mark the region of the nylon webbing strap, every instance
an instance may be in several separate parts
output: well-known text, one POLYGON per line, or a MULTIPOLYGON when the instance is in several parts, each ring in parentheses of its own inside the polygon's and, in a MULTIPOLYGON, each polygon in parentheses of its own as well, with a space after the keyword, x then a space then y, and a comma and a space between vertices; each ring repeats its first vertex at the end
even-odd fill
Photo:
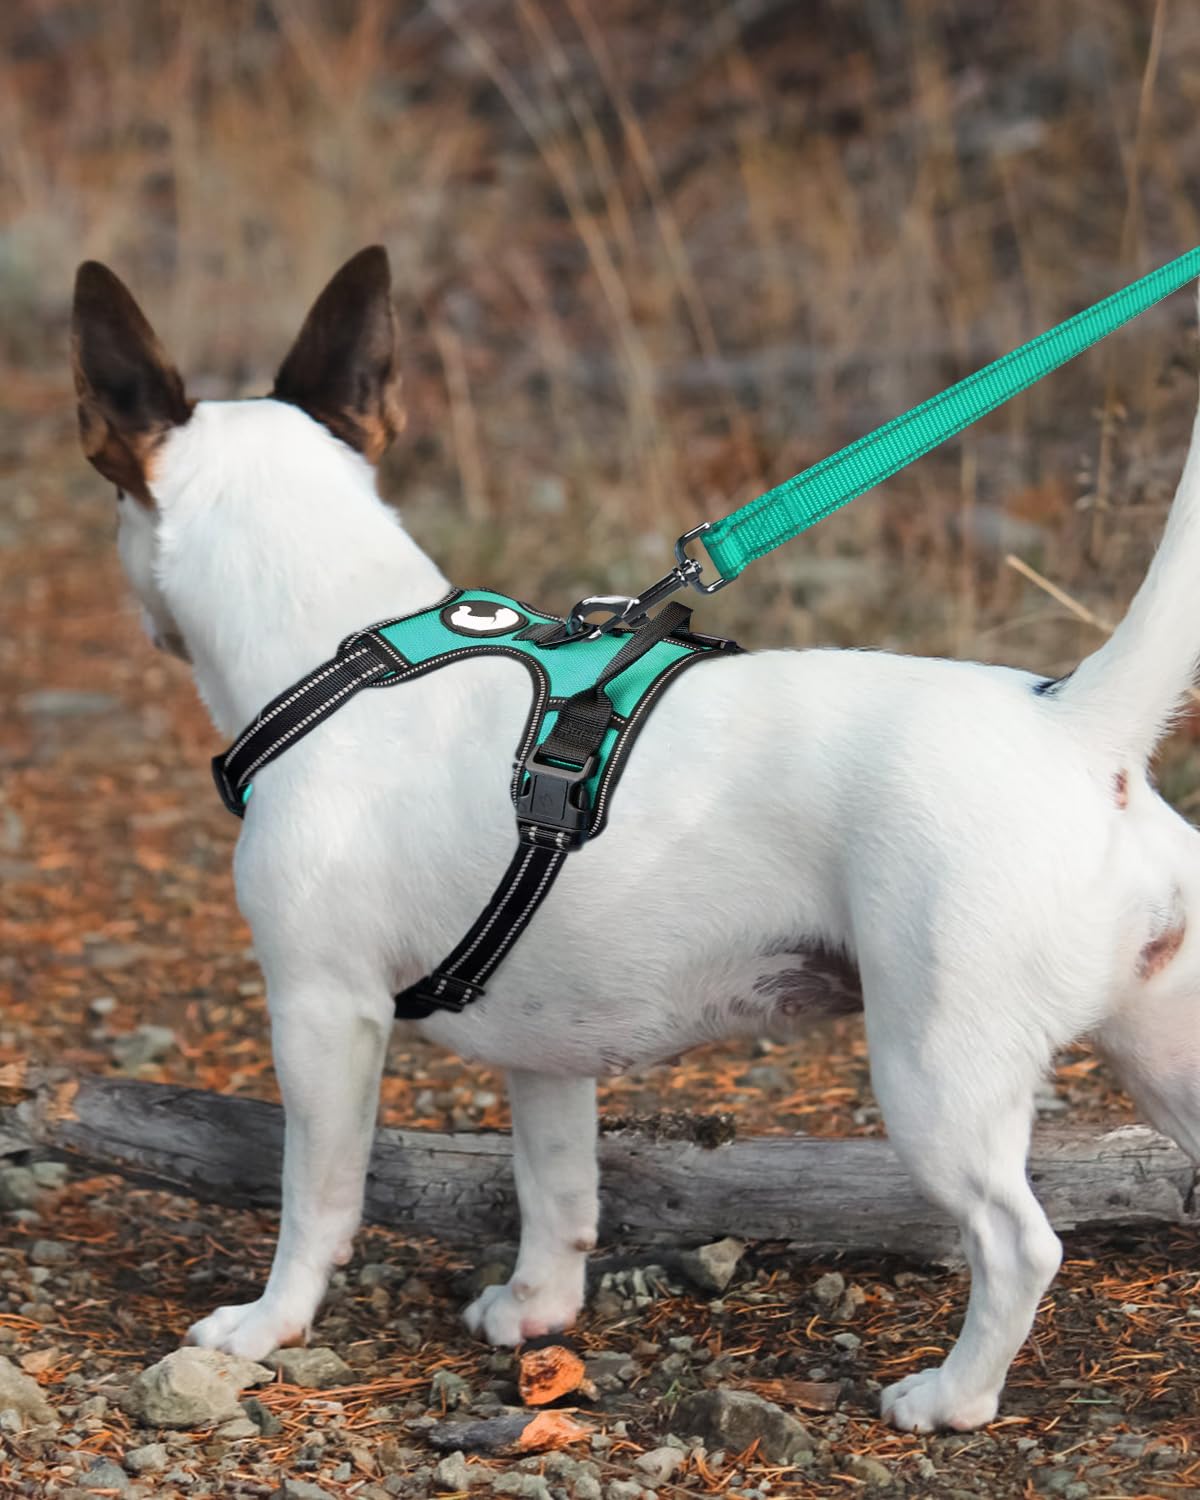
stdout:
POLYGON ((244 793, 255 773, 312 730, 359 690, 382 680, 407 663, 382 637, 364 633, 343 643, 335 657, 327 661, 275 698, 227 751, 212 760, 212 772, 225 807, 239 817, 244 815, 244 793))
POLYGON ((1060 324, 710 525, 704 536, 704 546, 725 581, 735 578, 747 565, 808 528, 1041 379, 1200 274, 1200 246, 1060 324))
POLYGON ((523 931, 547 893, 567 856, 567 849, 522 842, 483 912, 460 943, 433 973, 395 996, 395 1015, 399 1019, 421 1020, 440 1010, 457 1012, 483 995, 486 980, 523 931))
POLYGON ((591 685, 565 702, 550 734, 526 760, 516 803, 520 844, 487 904, 464 939, 434 972, 394 997, 396 1018, 421 1020, 439 1010, 459 1011, 482 996, 492 971, 520 936, 551 888, 569 852, 580 847, 586 839, 590 811, 584 787, 612 718, 613 706, 603 688, 673 632, 687 625, 692 611, 676 601, 632 633, 591 685))

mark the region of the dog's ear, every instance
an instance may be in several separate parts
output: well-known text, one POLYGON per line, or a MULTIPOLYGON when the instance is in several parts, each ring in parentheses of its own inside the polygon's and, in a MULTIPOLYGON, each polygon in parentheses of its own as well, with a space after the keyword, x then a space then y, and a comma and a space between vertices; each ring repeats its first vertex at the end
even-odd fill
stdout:
POLYGON ((294 344, 278 371, 272 397, 299 407, 375 464, 395 435, 404 427, 404 412, 400 401, 389 261, 385 248, 375 245, 358 252, 333 277, 313 305, 294 344))
POLYGON ((86 457, 105 477, 144 504, 153 505, 149 479, 153 451, 170 429, 187 421, 192 411, 181 379, 133 297, 121 281, 106 266, 92 260, 81 264, 76 276, 72 325, 72 360, 81 444, 86 457))

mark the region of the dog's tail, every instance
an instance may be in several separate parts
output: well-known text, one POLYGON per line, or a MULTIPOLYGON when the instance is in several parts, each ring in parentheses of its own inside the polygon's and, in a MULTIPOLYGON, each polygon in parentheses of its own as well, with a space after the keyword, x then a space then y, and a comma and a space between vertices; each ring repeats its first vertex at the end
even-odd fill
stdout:
POLYGON ((1045 695, 1048 702, 1056 702, 1078 720, 1087 736, 1108 746, 1118 756, 1147 761, 1183 703, 1200 661, 1200 416, 1198 412, 1185 465, 1157 553, 1123 620, 1104 644, 1045 695))

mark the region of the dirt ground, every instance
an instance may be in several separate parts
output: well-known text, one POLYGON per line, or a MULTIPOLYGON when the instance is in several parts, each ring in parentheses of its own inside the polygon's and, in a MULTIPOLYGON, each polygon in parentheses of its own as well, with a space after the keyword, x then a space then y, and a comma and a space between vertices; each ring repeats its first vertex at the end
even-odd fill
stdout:
MULTIPOLYGON (((0 1064, 33 1058, 68 1067, 274 1097, 263 999, 248 935, 234 909, 228 865, 236 828, 213 796, 206 763, 216 740, 181 665, 152 654, 126 601, 111 547, 112 505, 72 453, 69 415, 56 409, 23 421, 18 442, 36 461, 4 474, 0 593, 6 627, 0 646, 0 755, 6 768, 0 810, 0 974, 8 995, 0 1028, 0 1064)), ((999 1421, 978 1435, 898 1437, 876 1421, 878 1385, 942 1355, 960 1323, 966 1285, 960 1273, 871 1260, 812 1266, 779 1245, 752 1246, 721 1298, 651 1270, 648 1291, 629 1296, 631 1274, 663 1257, 602 1245, 578 1345, 609 1380, 577 1413, 595 1432, 557 1457, 477 1461, 478 1479, 545 1475, 553 1494, 573 1494, 564 1461, 594 1463, 601 1483, 650 1483, 635 1461, 667 1440, 679 1399, 711 1382, 756 1392, 799 1414, 817 1444, 804 1469, 784 1468, 753 1454, 691 1454, 657 1494, 842 1495, 876 1484, 911 1495, 1200 1496, 1200 1288, 1194 1230, 1068 1238, 1066 1263, 1013 1370, 999 1421), (822 1301, 820 1277, 836 1269, 851 1291, 822 1301), (813 1387, 833 1410, 805 1411, 813 1387)), ((318 1392, 278 1383, 255 1393, 283 1426, 255 1437, 138 1430, 116 1399, 133 1374, 173 1348, 188 1323, 216 1302, 253 1297, 268 1268, 274 1226, 268 1217, 205 1206, 79 1173, 11 1213, 0 1265, 0 1342, 36 1377, 64 1425, 50 1438, 5 1437, 0 1482, 22 1495, 99 1493, 119 1476, 128 1495, 269 1495, 288 1475, 337 1496, 425 1495, 438 1489, 422 1425, 443 1407, 433 1381, 439 1370, 463 1376, 478 1412, 516 1400, 514 1359, 479 1346, 457 1320, 474 1273, 511 1255, 481 1224, 478 1249, 451 1251, 372 1228, 336 1285, 315 1336, 351 1366, 351 1383, 318 1392), (101 1467, 166 1438, 164 1469, 141 1478, 101 1467)), ((602 1088, 605 1113, 731 1110, 741 1131, 877 1134, 861 1025, 842 1020, 819 1028, 804 1045, 720 1047, 602 1088)), ((386 1122, 441 1128, 504 1127, 503 1081, 397 1032, 383 1092, 386 1122)), ((1041 1113, 1111 1123, 1132 1117, 1097 1060, 1082 1049, 1063 1059, 1041 1113)))
MULTIPOLYGON (((236 826, 214 797, 207 760, 220 746, 180 664, 152 654, 118 576, 111 495, 77 455, 64 349, 71 271, 83 254, 106 257, 131 280, 204 395, 260 391, 313 292, 343 256, 380 237, 397 265, 411 429, 383 471, 384 490, 453 576, 559 604, 660 574, 675 532, 782 477, 1199 238, 1198 13, 1183 5, 886 0, 793 7, 761 0, 711 7, 613 0, 597 35, 584 4, 216 4, 176 11, 142 0, 112 10, 41 0, 0 17, 0 1068, 32 1062, 274 1099, 262 986, 228 873, 236 826)), ((672 1261, 603 1240, 576 1341, 597 1391, 564 1403, 586 1431, 560 1450, 439 1467, 436 1424, 518 1405, 517 1361, 476 1344, 458 1319, 463 1303, 512 1256, 485 1224, 476 1247, 445 1247, 370 1228, 335 1283, 315 1336, 346 1364, 333 1386, 263 1383, 232 1426, 159 1430, 125 1414, 122 1393, 213 1304, 255 1296, 270 1264, 274 1221, 16 1157, 0 1169, 0 1351, 35 1381, 59 1423, 27 1435, 0 1420, 0 1495, 412 1497, 466 1492, 620 1500, 688 1495, 1200 1497, 1200 1271, 1195 1228, 1073 1236, 993 1425, 980 1433, 922 1438, 892 1434, 876 1420, 879 1385, 943 1356, 960 1325, 967 1287, 960 1269, 861 1259, 812 1265, 781 1244, 750 1245, 723 1294, 694 1286, 672 1261), (751 1391, 793 1414, 809 1435, 796 1462, 771 1462, 761 1444, 695 1446, 676 1413, 697 1390, 751 1391)), ((715 601, 702 626, 758 644, 864 644, 1004 660, 1056 673, 1099 637, 1005 562, 1015 551, 1104 620, 1130 595, 1159 532, 1194 406, 1195 347, 1181 296, 1102 352, 846 513, 715 601)), ((801 1045, 717 1047, 602 1088, 605 1114, 730 1110, 743 1133, 880 1134, 860 1023, 824 1024, 801 1045)), ((385 1122, 438 1129, 506 1128, 503 1081, 397 1032, 383 1088, 385 1122)), ((1132 1110, 1097 1059, 1082 1047, 1065 1056, 1039 1102, 1042 1118, 1121 1124, 1132 1110)), ((1186 722, 1163 754, 1159 783, 1185 813, 1200 805, 1196 722, 1186 722)))

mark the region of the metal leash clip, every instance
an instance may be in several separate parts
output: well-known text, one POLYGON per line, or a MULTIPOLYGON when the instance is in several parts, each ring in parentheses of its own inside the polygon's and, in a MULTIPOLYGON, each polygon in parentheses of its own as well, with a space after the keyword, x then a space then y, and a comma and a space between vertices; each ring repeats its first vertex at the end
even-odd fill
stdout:
POLYGON ((631 626, 643 620, 649 612, 674 594, 689 587, 704 595, 714 594, 733 580, 719 576, 712 582, 702 581, 703 562, 687 553, 689 543, 709 530, 712 523, 706 521, 684 533, 675 543, 676 566, 637 596, 610 595, 585 597, 574 605, 565 622, 562 640, 596 639, 623 626, 631 626), (601 619, 588 618, 603 611, 601 619))

